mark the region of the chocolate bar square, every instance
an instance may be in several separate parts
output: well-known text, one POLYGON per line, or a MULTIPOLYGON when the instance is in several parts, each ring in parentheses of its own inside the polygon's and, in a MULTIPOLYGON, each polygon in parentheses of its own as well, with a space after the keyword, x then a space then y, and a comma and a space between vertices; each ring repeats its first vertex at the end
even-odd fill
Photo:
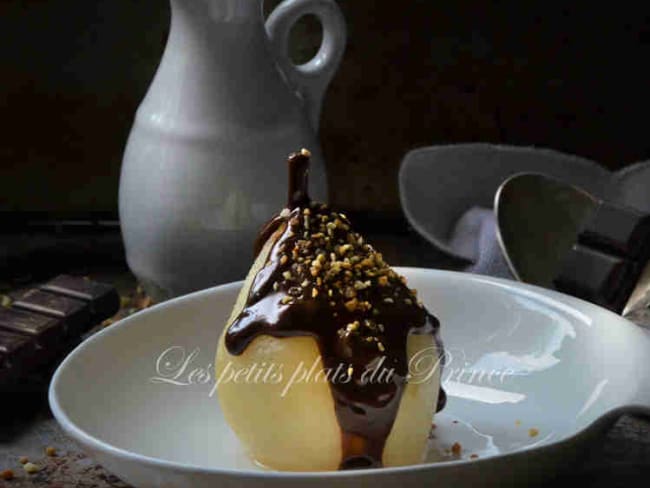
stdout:
POLYGON ((13 302, 13 307, 16 308, 34 312, 65 320, 68 334, 75 336, 79 334, 86 329, 91 317, 90 311, 86 302, 78 299, 71 298, 61 295, 35 289, 26 292, 13 302))
POLYGON ((0 329, 34 338, 38 347, 47 348, 55 347, 60 343, 67 334, 67 326, 64 320, 59 319, 49 316, 16 309, 0 309, 0 329))
POLYGON ((88 302, 90 313, 95 316, 100 316, 103 318, 110 316, 117 312, 120 302, 118 293, 113 286, 103 283, 93 281, 83 278, 67 275, 61 275, 40 286, 41 290, 88 302))

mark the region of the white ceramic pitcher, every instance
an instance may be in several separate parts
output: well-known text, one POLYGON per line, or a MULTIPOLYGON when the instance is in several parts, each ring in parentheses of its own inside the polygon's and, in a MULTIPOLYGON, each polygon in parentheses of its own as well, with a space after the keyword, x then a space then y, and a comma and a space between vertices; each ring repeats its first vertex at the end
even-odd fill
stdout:
POLYGON ((168 42, 154 80, 138 110, 124 155, 119 192, 119 211, 128 264, 145 287, 157 300, 244 277, 251 260, 253 239, 259 226, 286 203, 286 160, 289 153, 306 146, 313 153, 309 187, 314 198, 326 199, 326 178, 317 133, 323 94, 342 57, 346 35, 344 19, 334 0, 286 0, 275 9, 264 26, 261 0, 171 0, 172 18, 168 42), (314 14, 324 26, 321 48, 310 62, 296 67, 287 56, 290 28, 305 14, 314 14))

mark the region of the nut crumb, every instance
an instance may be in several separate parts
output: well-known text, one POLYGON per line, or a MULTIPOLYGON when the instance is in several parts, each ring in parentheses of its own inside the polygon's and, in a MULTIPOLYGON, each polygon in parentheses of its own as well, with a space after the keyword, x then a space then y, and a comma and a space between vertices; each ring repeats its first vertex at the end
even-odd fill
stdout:
POLYGON ((531 437, 535 437, 539 434, 539 430, 536 428, 530 428, 528 431, 528 435, 531 437))
POLYGON ((9 469, 7 469, 0 472, 0 479, 8 481, 13 479, 14 478, 14 474, 13 470, 9 469))
POLYGON ((45 450, 46 455, 50 457, 55 457, 57 454, 56 448, 55 448, 51 446, 47 446, 45 450))
POLYGON ((472 459, 477 459, 479 456, 477 454, 473 454, 469 457, 472 459))
POLYGON ((451 453, 455 456, 460 456, 462 451, 462 447, 460 443, 456 442, 452 445, 451 449, 451 453))
POLYGON ((24 456, 21 456, 18 461, 19 461, 19 463, 23 465, 30 461, 29 460, 28 457, 24 456))
POLYGON ((24 471, 28 473, 29 474, 33 474, 39 471, 40 471, 41 467, 39 465, 29 462, 27 462, 23 467, 24 471))

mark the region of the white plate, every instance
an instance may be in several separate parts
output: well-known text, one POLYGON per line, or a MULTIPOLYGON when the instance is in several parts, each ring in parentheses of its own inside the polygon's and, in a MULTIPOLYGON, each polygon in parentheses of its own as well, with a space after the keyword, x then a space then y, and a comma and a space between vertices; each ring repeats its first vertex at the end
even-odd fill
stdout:
POLYGON ((211 395, 213 355, 218 338, 241 283, 233 283, 184 296, 143 311, 108 328, 81 344, 59 367, 50 387, 50 402, 53 413, 65 431, 111 472, 137 487, 236 487, 373 486, 470 486, 523 483, 539 480, 574 462, 586 442, 593 440, 623 412, 650 413, 650 334, 607 310, 562 294, 514 282, 452 272, 407 268, 401 269, 432 312, 441 319, 443 340, 451 356, 443 376, 450 400, 436 421, 429 463, 410 467, 323 473, 289 473, 266 471, 250 462, 222 417, 216 397, 211 395), (446 450, 456 441, 464 448, 460 459, 451 459, 446 450))

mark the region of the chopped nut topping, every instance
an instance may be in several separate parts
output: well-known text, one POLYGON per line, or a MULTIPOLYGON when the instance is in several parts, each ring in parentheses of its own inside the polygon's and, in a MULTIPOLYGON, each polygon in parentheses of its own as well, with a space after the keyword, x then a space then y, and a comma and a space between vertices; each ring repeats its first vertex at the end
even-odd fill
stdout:
POLYGON ((343 244, 345 245, 341 245, 338 249, 339 254, 342 256, 344 256, 346 252, 350 250, 352 247, 352 245, 348 244, 343 244))
POLYGON ((350 323, 346 326, 346 330, 349 332, 351 332, 355 331, 359 328, 360 324, 359 321, 355 321, 355 322, 350 323))
POLYGON ((344 305, 348 311, 353 312, 357 309, 358 304, 358 300, 355 298, 352 299, 344 303, 344 305))
POLYGON ((288 257, 285 253, 280 259, 280 264, 283 265, 288 261, 288 257))
POLYGON ((281 303, 285 305, 290 303, 294 301, 293 300, 291 297, 287 296, 286 296, 281 299, 281 303))
POLYGON ((318 294, 319 293, 317 288, 313 288, 312 291, 312 298, 316 298, 318 294))

